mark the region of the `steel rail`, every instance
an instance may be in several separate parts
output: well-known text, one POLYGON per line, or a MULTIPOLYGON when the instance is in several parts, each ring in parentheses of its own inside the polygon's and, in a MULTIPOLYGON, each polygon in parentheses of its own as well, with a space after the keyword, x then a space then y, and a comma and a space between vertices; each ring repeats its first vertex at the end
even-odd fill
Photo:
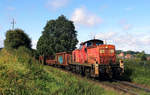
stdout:
POLYGON ((136 93, 137 92, 131 91, 130 90, 123 87, 118 84, 113 84, 109 83, 111 84, 106 83, 102 83, 102 84, 113 88, 117 90, 121 91, 125 93, 127 93, 131 95, 140 95, 136 93))
POLYGON ((150 93, 150 89, 142 87, 139 86, 129 82, 123 81, 119 81, 120 84, 121 82, 121 84, 129 86, 137 89, 142 90, 146 92, 150 93))

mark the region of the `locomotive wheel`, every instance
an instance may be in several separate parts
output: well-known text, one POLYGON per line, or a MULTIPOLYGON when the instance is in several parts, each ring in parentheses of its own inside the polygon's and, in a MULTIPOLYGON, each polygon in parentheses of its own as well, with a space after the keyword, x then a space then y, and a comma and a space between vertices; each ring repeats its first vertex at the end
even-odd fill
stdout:
POLYGON ((120 69, 117 71, 114 70, 113 73, 113 78, 117 79, 121 78, 122 74, 121 73, 121 69, 120 69))
POLYGON ((65 66, 65 69, 69 71, 70 71, 70 66, 65 66))
POLYGON ((111 71, 108 75, 108 79, 112 79, 113 77, 113 75, 111 71))
POLYGON ((81 72, 80 72, 82 76, 85 76, 85 71, 84 73, 85 69, 84 71, 84 66, 81 66, 81 72))
POLYGON ((79 74, 81 70, 79 65, 76 65, 76 73, 78 73, 79 74))
POLYGON ((90 68, 85 68, 85 72, 84 70, 85 76, 90 77, 91 77, 91 73, 89 72, 91 72, 90 68))
POLYGON ((74 65, 71 66, 72 70, 71 70, 74 74, 76 70, 74 65))

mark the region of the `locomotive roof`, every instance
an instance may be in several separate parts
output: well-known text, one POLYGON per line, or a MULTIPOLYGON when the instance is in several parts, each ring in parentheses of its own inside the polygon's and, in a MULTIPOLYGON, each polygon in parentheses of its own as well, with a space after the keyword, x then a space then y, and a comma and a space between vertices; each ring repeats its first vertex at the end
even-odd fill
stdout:
POLYGON ((80 45, 82 45, 89 42, 98 42, 103 43, 103 41, 98 39, 91 39, 93 40, 89 40, 81 43, 80 45))

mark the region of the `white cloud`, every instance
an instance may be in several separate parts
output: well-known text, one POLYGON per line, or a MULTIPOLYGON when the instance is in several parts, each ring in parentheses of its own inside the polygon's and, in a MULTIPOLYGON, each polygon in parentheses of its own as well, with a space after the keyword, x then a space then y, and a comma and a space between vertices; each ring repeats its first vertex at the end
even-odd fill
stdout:
POLYGON ((32 48, 35 49, 36 49, 37 42, 38 41, 34 40, 32 42, 32 48))
POLYGON ((109 7, 108 5, 104 5, 100 7, 100 11, 103 11, 109 7))
POLYGON ((79 8, 75 9, 75 10, 72 15, 71 20, 75 22, 75 24, 83 25, 88 26, 92 26, 102 23, 102 19, 95 14, 92 13, 86 10, 86 8, 83 7, 79 8))
POLYGON ((122 19, 119 21, 119 25, 120 23, 121 25, 126 24, 127 20, 126 22, 126 19, 122 19))
POLYGON ((123 24, 123 29, 126 30, 128 30, 132 28, 132 25, 130 24, 125 24, 124 26, 123 24))
POLYGON ((0 48, 4 46, 3 43, 3 39, 1 37, 0 39, 0 48))
POLYGON ((132 29, 132 25, 128 23, 126 19, 121 19, 119 22, 120 26, 121 24, 122 29, 126 31, 127 30, 128 30, 132 29))
POLYGON ((61 8, 66 6, 69 2, 69 0, 48 0, 46 4, 46 7, 51 10, 57 10, 61 8))
POLYGON ((96 37, 96 38, 104 40, 106 40, 108 43, 113 44, 115 45, 117 49, 126 50, 142 51, 143 50, 147 52, 148 53, 150 53, 150 33, 148 32, 143 33, 143 32, 138 33, 136 32, 126 33, 128 32, 121 33, 123 32, 116 32, 110 31, 112 32, 106 32, 97 34, 96 37))
POLYGON ((141 32, 144 32, 145 31, 150 33, 150 26, 143 26, 141 27, 135 27, 134 26, 133 31, 141 32))
POLYGON ((3 37, 2 36, 3 34, 1 30, 2 28, 1 24, 0 26, 0 48, 4 46, 3 43, 3 37))
POLYGON ((14 11, 16 9, 14 7, 10 6, 8 6, 7 9, 9 11, 14 11))
POLYGON ((130 7, 129 7, 128 7, 123 10, 128 11, 130 11, 134 9, 130 7))

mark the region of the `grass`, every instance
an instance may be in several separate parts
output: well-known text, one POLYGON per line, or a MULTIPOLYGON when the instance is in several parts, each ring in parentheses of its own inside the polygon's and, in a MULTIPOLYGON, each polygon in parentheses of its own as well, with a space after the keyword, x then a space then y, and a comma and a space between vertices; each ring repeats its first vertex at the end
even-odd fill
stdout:
POLYGON ((125 79, 130 80, 136 83, 142 84, 150 86, 150 61, 141 61, 137 59, 134 59, 130 60, 124 60, 125 68, 124 80, 125 79))
POLYGON ((83 79, 79 79, 71 74, 58 70, 58 69, 47 66, 40 65, 32 56, 32 52, 24 48, 20 48, 19 50, 7 51, 4 48, 1 52, 0 50, 0 95, 117 95, 117 93, 113 91, 110 90, 108 91, 100 87, 100 86, 83 79))

